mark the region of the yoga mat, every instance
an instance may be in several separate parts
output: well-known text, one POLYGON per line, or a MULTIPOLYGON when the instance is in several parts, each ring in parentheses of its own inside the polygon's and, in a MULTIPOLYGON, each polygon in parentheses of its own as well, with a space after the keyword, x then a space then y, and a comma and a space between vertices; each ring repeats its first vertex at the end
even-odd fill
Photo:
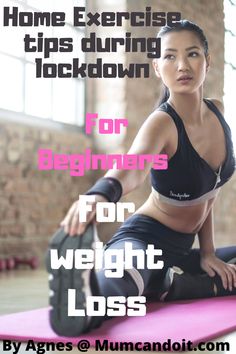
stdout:
POLYGON ((27 341, 31 339, 35 341, 71 342, 76 345, 80 338, 89 340, 92 347, 97 339, 101 340, 106 339, 110 341, 116 341, 120 342, 124 341, 136 343, 137 342, 164 342, 170 338, 173 341, 191 340, 195 345, 202 341, 208 341, 230 332, 236 330, 236 296, 230 296, 217 298, 182 301, 167 303, 152 303, 148 305, 148 312, 146 316, 142 317, 133 317, 117 318, 105 321, 101 327, 88 334, 76 338, 60 337, 55 334, 50 327, 48 319, 49 308, 45 308, 13 314, 0 316, 0 339, 5 339, 23 341, 27 341))

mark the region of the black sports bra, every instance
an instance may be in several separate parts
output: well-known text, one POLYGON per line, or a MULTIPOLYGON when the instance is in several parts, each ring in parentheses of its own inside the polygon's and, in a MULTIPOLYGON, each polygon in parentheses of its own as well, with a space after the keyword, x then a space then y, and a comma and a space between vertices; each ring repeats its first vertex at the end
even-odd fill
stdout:
POLYGON ((234 152, 230 129, 224 118, 216 106, 210 100, 204 99, 209 109, 214 112, 216 116, 219 120, 224 130, 226 145, 226 158, 224 162, 220 167, 218 171, 214 171, 209 165, 197 152, 192 145, 189 139, 182 120, 172 106, 166 102, 157 109, 168 113, 175 123, 178 133, 178 144, 176 153, 168 160, 168 170, 157 170, 151 169, 151 182, 153 187, 159 194, 159 199, 173 205, 182 206, 195 205, 212 198, 218 193, 220 187, 227 182, 234 172, 235 168, 235 161, 234 152))

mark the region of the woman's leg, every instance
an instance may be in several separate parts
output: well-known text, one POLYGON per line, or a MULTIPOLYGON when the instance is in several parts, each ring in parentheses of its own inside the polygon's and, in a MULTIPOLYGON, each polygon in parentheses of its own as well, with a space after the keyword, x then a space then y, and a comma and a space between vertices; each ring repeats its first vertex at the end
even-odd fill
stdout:
MULTIPOLYGON (((69 260, 68 252, 72 251, 75 258, 76 252, 93 249, 95 245, 94 234, 91 224, 82 236, 76 237, 70 237, 61 229, 55 234, 50 244, 47 259, 47 268, 50 275, 50 280, 49 284, 51 292, 50 303, 51 307, 50 314, 50 322, 52 327, 57 334, 68 336, 77 336, 82 333, 86 332, 100 325, 106 317, 96 316, 96 314, 88 315, 87 310, 88 296, 101 297, 103 302, 110 296, 140 296, 144 294, 149 285, 152 270, 146 268, 146 250, 147 244, 136 236, 143 235, 143 230, 135 229, 130 230, 129 221, 126 225, 126 233, 122 228, 122 238, 114 240, 107 245, 104 253, 104 257, 111 251, 117 250, 124 252, 125 242, 131 242, 133 250, 143 251, 144 259, 144 269, 137 269, 137 258, 134 256, 133 268, 124 270, 124 276, 120 278, 106 277, 105 268, 97 272, 93 269, 82 269, 76 265, 76 260, 73 261, 73 266, 70 261, 63 263, 67 263, 67 267, 62 266, 55 269, 52 265, 55 251, 58 259, 63 258, 69 260), (69 290, 72 289, 71 302, 69 299, 69 290), (85 315, 77 314, 80 309, 85 315), (67 309, 72 306, 71 314, 67 309)), ((122 260, 119 265, 123 267, 122 260)), ((120 236, 119 231, 116 235, 120 236)))
POLYGON ((114 277, 107 277, 105 269, 100 270, 96 275, 99 286, 100 292, 104 297, 113 296, 140 296, 144 294, 148 286, 150 279, 152 271, 147 268, 146 263, 146 250, 147 246, 145 242, 134 238, 134 234, 130 235, 128 232, 123 240, 117 241, 108 246, 105 251, 104 258, 111 250, 120 252, 121 250, 125 255, 125 245, 128 243, 132 244, 132 250, 138 250, 139 253, 143 254, 144 260, 144 268, 140 270, 137 261, 137 256, 132 257, 133 261, 133 269, 123 269, 123 276, 118 278, 114 277))
MULTIPOLYGON (((208 276, 201 268, 200 263, 200 253, 199 249, 193 249, 176 265, 180 268, 180 272, 173 269, 169 269, 166 275, 162 290, 164 300, 167 301, 183 299, 203 298, 208 297, 221 296, 236 295, 236 288, 234 287, 232 291, 224 289, 221 278, 217 274, 213 277, 208 276)), ((236 246, 218 248, 216 251, 216 256, 223 261, 227 263, 236 264, 236 246)))
POLYGON ((131 240, 134 249, 146 251, 148 245, 154 245, 154 248, 162 251, 162 256, 156 256, 155 261, 161 260, 164 265, 162 269, 147 269, 147 266, 143 269, 137 269, 137 263, 132 270, 126 270, 122 279, 109 279, 105 277, 104 270, 101 270, 97 275, 98 283, 102 293, 105 297, 113 295, 120 295, 125 296, 134 295, 132 296, 143 295, 155 299, 159 299, 161 286, 168 268, 174 265, 184 257, 182 256, 189 252, 194 241, 194 235, 177 232, 160 223, 160 222, 148 216, 144 215, 135 214, 125 222, 107 245, 107 249, 118 248, 124 248, 124 243, 131 240))
POLYGON ((50 312, 50 319, 52 327, 56 333, 61 335, 76 336, 82 333, 86 332, 100 324, 105 319, 93 315, 89 317, 86 313, 86 303, 89 296, 99 296, 107 298, 109 296, 128 296, 151 295, 157 299, 160 292, 160 285, 168 268, 174 265, 188 253, 194 241, 194 235, 190 234, 183 234, 170 229, 156 220, 147 216, 135 214, 126 221, 107 245, 106 252, 118 246, 124 249, 124 242, 132 239, 133 248, 145 250, 148 244, 154 245, 154 248, 163 250, 163 257, 158 258, 164 262, 164 268, 154 270, 145 268, 139 270, 135 263, 133 269, 124 272, 124 278, 106 278, 104 270, 97 273, 92 269, 82 269, 79 267, 75 267, 76 263, 73 263, 72 267, 68 269, 62 267, 55 269, 51 266, 52 260, 51 252, 54 250, 58 253, 58 257, 68 258, 68 250, 71 250, 78 254, 79 250, 89 250, 93 248, 94 244, 94 234, 90 225, 82 236, 76 237, 70 237, 61 229, 55 234, 50 244, 47 260, 47 268, 51 276, 50 287, 52 294, 50 301, 52 308, 50 312), (68 313, 68 306, 69 302, 68 289, 74 289, 76 294, 73 305, 77 309, 81 309, 86 314, 85 316, 73 315, 76 311, 68 313))

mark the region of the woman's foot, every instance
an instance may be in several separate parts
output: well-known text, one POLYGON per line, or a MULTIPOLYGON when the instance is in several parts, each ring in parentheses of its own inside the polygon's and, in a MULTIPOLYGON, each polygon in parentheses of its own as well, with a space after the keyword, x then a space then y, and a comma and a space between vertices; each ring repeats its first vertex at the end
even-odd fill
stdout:
POLYGON ((50 311, 50 323, 53 329, 57 334, 65 336, 77 336, 98 326, 102 321, 101 317, 75 316, 68 316, 68 289, 75 289, 76 297, 74 308, 84 310, 86 314, 86 300, 87 296, 95 295, 99 296, 99 290, 95 274, 93 269, 75 269, 73 266, 72 269, 65 269, 64 265, 57 269, 52 269, 51 262, 51 250, 57 250, 58 258, 62 257, 66 258, 66 254, 67 250, 88 249, 92 249, 95 241, 95 225, 90 224, 82 236, 71 237, 61 228, 55 233, 50 243, 46 259, 47 268, 49 275, 50 301, 51 308, 50 311))

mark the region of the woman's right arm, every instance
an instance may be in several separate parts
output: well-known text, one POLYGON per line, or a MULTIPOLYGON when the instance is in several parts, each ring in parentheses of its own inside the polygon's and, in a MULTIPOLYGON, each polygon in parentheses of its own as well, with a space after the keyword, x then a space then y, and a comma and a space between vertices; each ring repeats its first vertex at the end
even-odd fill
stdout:
MULTIPOLYGON (((127 153, 136 155, 145 154, 155 155, 165 151, 167 144, 173 133, 173 123, 170 118, 166 113, 159 111, 154 111, 143 124, 133 142, 131 147, 127 153)), ((96 206, 97 202, 107 201, 107 199, 101 195, 95 194, 95 202, 91 202, 92 211, 88 212, 87 215, 86 222, 79 222, 79 200, 74 202, 61 224, 64 228, 65 232, 70 234, 71 236, 83 234, 88 224, 95 218, 96 212, 96 206)), ((141 185, 152 167, 152 162, 146 162, 144 170, 118 170, 114 168, 109 170, 104 177, 111 177, 117 179, 120 183, 122 187, 122 195, 125 195, 141 185)))
MULTIPOLYGON (((151 114, 146 120, 141 127, 132 144, 130 150, 129 148, 128 154, 141 155, 153 155, 158 154, 164 151, 170 134, 170 125, 169 119, 165 113, 160 111, 156 111, 151 114)), ((146 162, 143 170, 136 169, 132 170, 118 170, 114 168, 109 170, 104 177, 112 177, 117 179, 121 183, 123 191, 123 195, 127 194, 136 188, 143 183, 152 166, 152 162, 146 162)))

